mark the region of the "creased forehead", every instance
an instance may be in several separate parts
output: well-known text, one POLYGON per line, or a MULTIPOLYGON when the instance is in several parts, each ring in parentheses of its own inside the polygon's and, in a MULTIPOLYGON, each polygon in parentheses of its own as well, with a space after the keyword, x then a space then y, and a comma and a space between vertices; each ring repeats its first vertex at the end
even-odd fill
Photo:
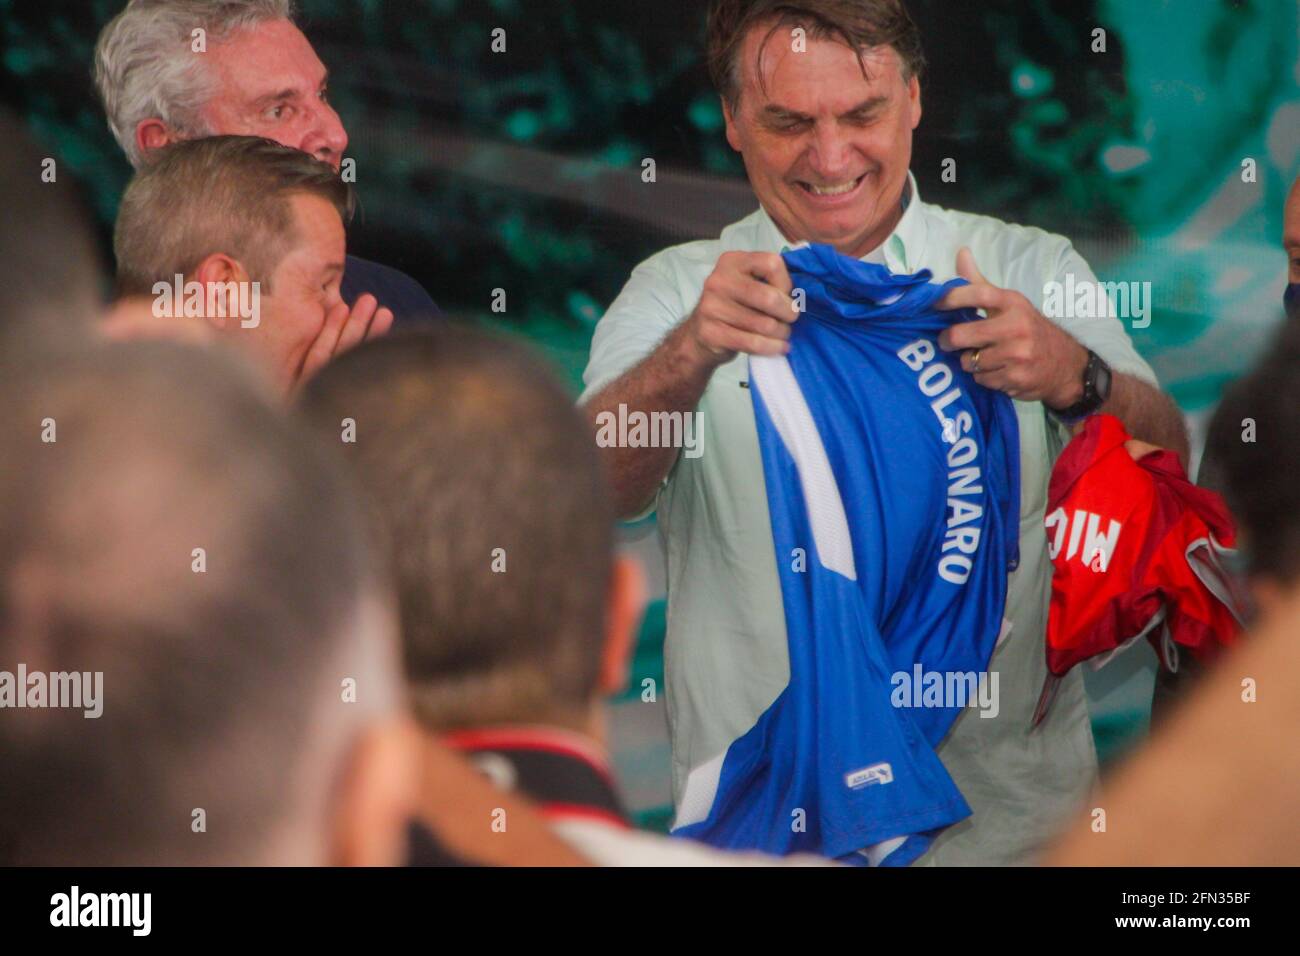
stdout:
POLYGON ((303 95, 316 92, 328 79, 328 71, 309 41, 293 23, 287 20, 274 20, 255 24, 236 30, 210 48, 208 58, 211 74, 215 81, 216 96, 236 94, 249 98, 290 94, 303 95))
MULTIPOLYGON (((835 88, 799 89, 799 93, 819 96, 831 93, 846 103, 855 103, 863 99, 869 91, 887 86, 895 70, 902 79, 903 64, 901 57, 891 46, 881 46, 855 49, 840 35, 824 30, 819 33, 808 32, 805 45, 800 51, 794 48, 792 39, 784 31, 793 27, 780 21, 773 23, 756 25, 747 35, 740 50, 741 88, 767 98, 778 78, 791 68, 802 65, 804 57, 819 44, 832 44, 845 62, 852 58, 863 83, 853 89, 845 89, 837 82, 835 88)), ((826 62, 825 57, 818 57, 818 62, 826 62)))

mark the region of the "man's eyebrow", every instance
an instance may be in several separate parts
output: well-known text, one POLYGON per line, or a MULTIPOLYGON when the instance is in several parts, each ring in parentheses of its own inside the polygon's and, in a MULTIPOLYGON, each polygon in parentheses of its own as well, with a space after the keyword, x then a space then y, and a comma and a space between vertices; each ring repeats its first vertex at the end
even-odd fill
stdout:
POLYGON ((881 95, 868 98, 846 112, 841 116, 848 116, 872 112, 877 109, 886 104, 889 99, 885 96, 881 95))
MULTIPOLYGON (((841 117, 858 115, 872 112, 888 102, 888 96, 875 96, 864 100, 840 115, 841 117)), ((764 107, 763 112, 768 118, 806 120, 812 118, 808 115, 776 104, 769 104, 764 107)))
POLYGON ((764 107, 763 112, 768 118, 806 120, 812 118, 806 114, 773 104, 769 104, 764 107))
POLYGON ((341 261, 335 261, 327 264, 324 270, 325 274, 343 273, 345 269, 345 263, 341 261))
POLYGON ((276 92, 270 93, 259 97, 254 100, 254 106, 259 108, 267 105, 292 99, 299 95, 298 90, 291 88, 286 88, 276 92))

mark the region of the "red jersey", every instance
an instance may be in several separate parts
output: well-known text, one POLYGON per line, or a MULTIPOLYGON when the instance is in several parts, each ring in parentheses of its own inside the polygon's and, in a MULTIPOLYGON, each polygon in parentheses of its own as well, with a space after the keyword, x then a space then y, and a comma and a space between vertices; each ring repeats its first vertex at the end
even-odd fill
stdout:
POLYGON ((1174 668, 1163 642, 1169 640, 1188 649, 1200 661, 1235 641, 1240 627, 1230 580, 1218 557, 1235 544, 1235 527, 1220 496, 1189 483, 1175 453, 1159 450, 1134 461, 1124 444, 1130 437, 1117 417, 1094 414, 1062 453, 1052 472, 1045 523, 1053 572, 1046 650, 1049 675, 1035 721, 1045 713, 1055 681, 1077 663, 1115 649, 1140 636, 1147 636, 1167 666, 1174 668))

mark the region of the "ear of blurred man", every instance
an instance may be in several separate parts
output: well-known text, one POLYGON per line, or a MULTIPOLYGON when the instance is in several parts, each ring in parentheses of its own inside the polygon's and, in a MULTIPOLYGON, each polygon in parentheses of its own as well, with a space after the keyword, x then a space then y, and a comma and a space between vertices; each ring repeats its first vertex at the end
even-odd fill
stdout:
POLYGON ((347 771, 342 780, 336 802, 333 844, 328 864, 338 866, 389 866, 403 863, 407 853, 407 824, 417 813, 419 732, 408 716, 395 716, 360 730, 347 759, 347 771))
POLYGON ((646 596, 645 576, 638 562, 626 556, 617 556, 613 562, 606 615, 606 634, 601 656, 598 688, 601 698, 613 696, 619 693, 627 686, 631 659, 635 649, 636 639, 645 606, 646 596))

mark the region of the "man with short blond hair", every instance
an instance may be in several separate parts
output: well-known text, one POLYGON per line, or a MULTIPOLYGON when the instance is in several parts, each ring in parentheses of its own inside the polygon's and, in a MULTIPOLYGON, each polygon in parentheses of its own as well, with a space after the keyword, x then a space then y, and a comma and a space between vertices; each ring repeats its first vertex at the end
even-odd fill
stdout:
POLYGON ((236 347, 271 376, 279 390, 286 393, 332 358, 363 339, 384 335, 392 324, 392 313, 367 296, 350 310, 340 294, 346 251, 344 225, 353 208, 352 190, 325 164, 301 152, 258 137, 218 136, 179 142, 166 148, 152 164, 140 170, 125 191, 113 236, 120 295, 151 298, 154 314, 179 323, 199 316, 215 330, 218 338, 236 347))

